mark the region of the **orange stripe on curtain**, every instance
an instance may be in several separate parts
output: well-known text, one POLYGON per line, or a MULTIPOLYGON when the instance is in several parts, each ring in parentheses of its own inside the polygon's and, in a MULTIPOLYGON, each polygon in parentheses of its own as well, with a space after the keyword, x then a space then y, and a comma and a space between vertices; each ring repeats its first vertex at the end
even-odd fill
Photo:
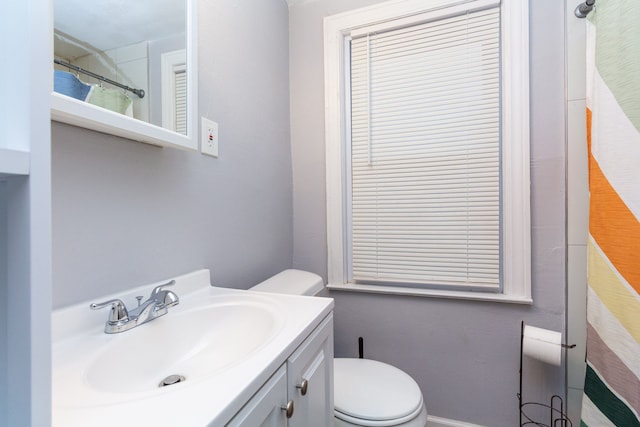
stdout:
MULTIPOLYGON (((590 212, 590 233, 607 257, 617 270, 634 289, 640 293, 640 269, 636 266, 640 260, 640 223, 610 184, 600 168, 596 160, 589 150, 590 212)), ((589 135, 588 142, 590 146, 591 140, 589 135)), ((591 116, 588 114, 588 122, 591 116)))

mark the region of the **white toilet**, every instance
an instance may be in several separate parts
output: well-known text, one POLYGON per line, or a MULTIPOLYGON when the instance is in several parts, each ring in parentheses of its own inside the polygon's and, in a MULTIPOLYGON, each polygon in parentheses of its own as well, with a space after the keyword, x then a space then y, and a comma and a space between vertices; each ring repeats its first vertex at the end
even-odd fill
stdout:
MULTIPOLYGON (((424 427, 427 420, 427 412, 420 389, 415 380, 401 370, 385 363, 367 359, 345 358, 335 358, 334 363, 334 389, 335 427, 355 426, 384 427, 424 427)), ((254 291, 314 296, 325 287, 322 278, 314 273, 292 269, 284 271, 250 288, 254 291)))

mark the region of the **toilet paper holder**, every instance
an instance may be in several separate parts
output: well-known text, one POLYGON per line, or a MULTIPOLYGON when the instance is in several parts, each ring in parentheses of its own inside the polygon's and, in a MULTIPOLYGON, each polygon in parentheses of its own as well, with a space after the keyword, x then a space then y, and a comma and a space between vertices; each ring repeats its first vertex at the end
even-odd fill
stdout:
MULTIPOLYGON (((517 395, 519 403, 520 427, 531 425, 539 427, 572 427, 572 423, 564 409, 564 402, 561 396, 557 395, 553 395, 550 400, 549 404, 534 402, 523 402, 522 394, 523 386, 523 359, 524 355, 525 325, 523 320, 521 324, 520 352, 519 387, 517 395), (544 424, 541 422, 535 421, 526 414, 526 409, 535 406, 549 409, 549 424, 544 424)), ((559 349, 567 349, 576 347, 575 344, 568 345, 558 342, 559 349)))

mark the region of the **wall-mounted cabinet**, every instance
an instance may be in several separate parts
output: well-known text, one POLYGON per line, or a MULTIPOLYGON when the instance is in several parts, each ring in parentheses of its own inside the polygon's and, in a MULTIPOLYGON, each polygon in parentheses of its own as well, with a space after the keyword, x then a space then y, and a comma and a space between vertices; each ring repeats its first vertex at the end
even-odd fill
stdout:
POLYGON ((150 144, 194 150, 198 148, 197 53, 197 0, 166 0, 160 8, 154 0, 139 0, 133 9, 126 3, 109 0, 96 0, 89 3, 81 0, 51 0, 53 9, 53 61, 49 65, 53 87, 51 95, 51 118, 56 121, 150 144), (108 22, 108 25, 95 26, 94 22, 108 22), (77 16, 86 16, 92 19, 78 20, 77 16))

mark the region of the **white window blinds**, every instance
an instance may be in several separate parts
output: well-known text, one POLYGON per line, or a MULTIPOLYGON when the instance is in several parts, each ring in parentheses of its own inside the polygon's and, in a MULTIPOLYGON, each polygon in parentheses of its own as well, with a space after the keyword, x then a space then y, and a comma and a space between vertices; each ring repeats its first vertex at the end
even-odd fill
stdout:
POLYGON ((175 71, 174 78, 175 113, 175 131, 185 135, 187 134, 187 81, 186 68, 183 66, 175 71))
POLYGON ((351 281, 368 283, 433 285, 500 290, 500 8, 492 7, 402 27, 368 33, 360 28, 351 41, 351 170, 350 225, 351 281))
POLYGON ((178 133, 186 135, 188 122, 187 99, 188 88, 186 64, 186 51, 184 49, 163 53, 161 57, 162 103, 162 127, 173 130, 178 133))

